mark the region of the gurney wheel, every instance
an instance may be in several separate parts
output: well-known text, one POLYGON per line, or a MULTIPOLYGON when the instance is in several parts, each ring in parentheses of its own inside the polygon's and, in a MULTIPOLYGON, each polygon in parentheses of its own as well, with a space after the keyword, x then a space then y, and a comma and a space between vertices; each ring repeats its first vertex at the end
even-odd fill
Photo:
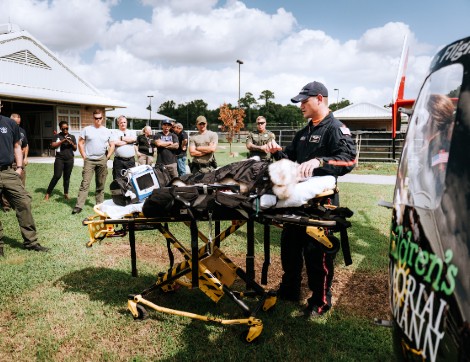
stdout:
POLYGON ((244 343, 249 344, 256 343, 258 340, 259 336, 258 336, 254 338, 250 341, 247 339, 249 335, 250 330, 246 330, 240 334, 240 338, 244 343))
POLYGON ((328 237, 333 246, 331 249, 324 248, 326 253, 329 253, 334 254, 338 252, 340 250, 341 244, 339 239, 333 235, 328 235, 328 237))
POLYGON ((148 313, 144 307, 142 305, 138 304, 137 303, 136 307, 138 314, 138 316, 133 318, 136 320, 143 320, 147 318, 148 317, 148 313))

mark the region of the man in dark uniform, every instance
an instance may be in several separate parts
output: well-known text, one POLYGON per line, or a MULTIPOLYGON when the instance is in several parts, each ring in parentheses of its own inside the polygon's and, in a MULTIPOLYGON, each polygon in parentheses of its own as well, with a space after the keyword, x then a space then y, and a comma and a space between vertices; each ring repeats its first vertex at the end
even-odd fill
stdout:
MULTIPOLYGON (((275 159, 286 158, 299 163, 299 178, 314 176, 332 175, 336 177, 350 172, 355 167, 356 150, 355 145, 348 128, 334 117, 327 105, 328 90, 321 82, 312 82, 303 87, 299 95, 290 100, 294 103, 302 102, 300 107, 304 117, 308 120, 308 125, 296 134, 291 144, 282 153, 282 148, 274 141, 266 145, 266 150, 272 153, 275 159)), ((292 225, 284 227, 281 238, 281 261, 284 272, 278 294, 281 299, 299 301, 303 260, 305 260, 309 287, 313 295, 307 300, 306 316, 320 316, 331 308, 331 287, 334 271, 334 262, 335 254, 325 254, 307 233, 304 227, 292 225)), ((339 206, 339 199, 332 202, 339 206)))
MULTIPOLYGON (((26 135, 26 131, 20 126, 21 122, 21 117, 18 113, 13 113, 9 116, 18 124, 20 132, 20 143, 23 156, 23 161, 22 165, 24 166, 21 176, 21 181, 25 187, 26 175, 26 167, 28 163, 28 159, 29 147, 28 140, 26 135)), ((10 211, 11 207, 7 199, 4 196, 1 198, 3 209, 6 212, 10 211)), ((13 162, 13 169, 16 170, 16 162, 13 162)))
POLYGON ((171 121, 167 119, 162 121, 162 132, 157 133, 155 136, 155 144, 157 147, 157 163, 161 163, 165 165, 169 172, 171 177, 174 178, 178 177, 177 164, 176 152, 179 146, 178 137, 174 132, 170 132, 172 125, 171 121))
MULTIPOLYGON (((24 248, 28 250, 41 251, 48 251, 49 249, 42 246, 37 242, 37 236, 35 223, 31 211, 31 197, 24 187, 20 180, 24 168, 23 161, 23 154, 21 148, 21 137, 19 127, 12 119, 0 115, 0 191, 7 199, 13 207, 16 213, 24 243, 24 248), (16 170, 14 170, 12 165, 15 160, 16 164, 16 170)), ((3 227, 0 220, 0 256, 4 256, 3 227)))
POLYGON ((270 131, 266 130, 266 118, 260 115, 256 120, 257 130, 249 133, 246 140, 246 146, 249 151, 248 157, 259 156, 261 160, 269 160, 271 157, 271 153, 265 151, 263 146, 268 143, 275 140, 275 135, 270 131))

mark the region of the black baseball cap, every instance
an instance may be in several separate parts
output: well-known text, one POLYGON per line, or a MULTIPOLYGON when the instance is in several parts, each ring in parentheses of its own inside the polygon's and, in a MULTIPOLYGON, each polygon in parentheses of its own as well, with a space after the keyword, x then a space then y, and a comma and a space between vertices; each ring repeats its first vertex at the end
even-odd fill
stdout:
POLYGON ((163 124, 167 124, 171 125, 172 123, 172 121, 168 119, 164 119, 163 121, 162 119, 162 126, 163 124))
POLYGON ((320 94, 325 97, 328 97, 328 90, 322 83, 315 81, 304 86, 297 96, 296 96, 290 99, 294 103, 302 102, 311 96, 316 96, 320 94))

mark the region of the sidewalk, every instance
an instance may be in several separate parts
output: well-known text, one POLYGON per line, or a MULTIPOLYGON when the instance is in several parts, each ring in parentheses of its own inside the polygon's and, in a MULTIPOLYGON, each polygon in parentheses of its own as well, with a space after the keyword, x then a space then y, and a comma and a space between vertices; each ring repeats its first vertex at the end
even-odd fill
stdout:
POLYGON ((338 183, 344 182, 347 183, 353 183, 374 184, 391 185, 395 185, 396 181, 396 176, 374 175, 349 174, 348 174, 338 177, 338 183))
MULTIPOLYGON (((29 163, 48 163, 53 164, 55 160, 55 157, 28 157, 29 163)), ((74 166, 78 166, 83 167, 83 159, 80 157, 76 157, 74 162, 74 166)), ((107 164, 108 168, 112 168, 113 162, 112 160, 108 160, 107 164)))
MULTIPOLYGON (((353 183, 374 184, 391 185, 395 185, 396 176, 371 175, 347 174, 338 178, 338 182, 353 183)), ((29 157, 29 163, 54 163, 55 157, 29 157)), ((75 158, 75 166, 79 166, 83 167, 83 160, 80 156, 79 158, 75 158)), ((112 168, 113 161, 109 159, 108 163, 108 168, 112 168)))

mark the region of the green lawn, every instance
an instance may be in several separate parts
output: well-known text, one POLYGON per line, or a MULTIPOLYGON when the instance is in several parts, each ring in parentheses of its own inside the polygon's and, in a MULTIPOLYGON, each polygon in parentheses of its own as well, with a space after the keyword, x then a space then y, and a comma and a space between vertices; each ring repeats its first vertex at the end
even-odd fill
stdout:
MULTIPOLYGON (((334 283, 335 305, 329 315, 309 322, 299 316, 300 306, 280 301, 272 311, 258 313, 265 327, 258 341, 248 346, 238 338, 246 328, 238 326, 222 326, 148 310, 149 318, 143 321, 135 321, 126 309, 127 295, 140 292, 154 283, 157 273, 167 269, 165 239, 155 231, 145 231, 137 233, 137 248, 139 277, 131 278, 128 238, 112 238, 87 249, 88 231, 82 224, 83 218, 93 214, 94 198, 91 193, 83 212, 78 215, 71 215, 81 178, 81 169, 77 167, 73 170, 69 202, 62 199, 61 181, 48 202, 42 200, 53 170, 53 165, 29 164, 28 169, 27 188, 33 198, 33 209, 41 244, 52 248, 47 254, 22 250, 17 222, 13 212, 2 213, 6 257, 0 261, 0 360, 5 361, 190 361, 242 361, 246 360, 301 361, 394 361, 391 330, 373 325, 372 317, 389 318, 386 291, 390 211, 376 206, 379 199, 391 200, 394 187, 380 185, 340 184, 342 205, 349 207, 355 212, 350 230, 350 239, 354 265, 345 268, 340 252, 337 258, 337 278, 334 283), (383 314, 374 314, 374 307, 383 314)), ((225 295, 216 305, 199 290, 182 289, 173 294, 155 295, 153 301, 164 306, 221 318, 241 318, 240 310, 225 295)), ((223 241, 223 250, 232 260, 244 262, 246 227, 223 241)), ((272 229, 270 287, 276 287, 279 281, 279 229, 272 229)), ((255 233, 257 258, 262 262, 262 228, 257 224, 255 233)), ((171 230, 185 241, 189 233, 181 224, 170 224, 171 230)), ((244 155, 235 158, 221 155, 217 161, 244 159, 244 155)), ((243 153, 241 144, 232 144, 232 151, 243 153)))

